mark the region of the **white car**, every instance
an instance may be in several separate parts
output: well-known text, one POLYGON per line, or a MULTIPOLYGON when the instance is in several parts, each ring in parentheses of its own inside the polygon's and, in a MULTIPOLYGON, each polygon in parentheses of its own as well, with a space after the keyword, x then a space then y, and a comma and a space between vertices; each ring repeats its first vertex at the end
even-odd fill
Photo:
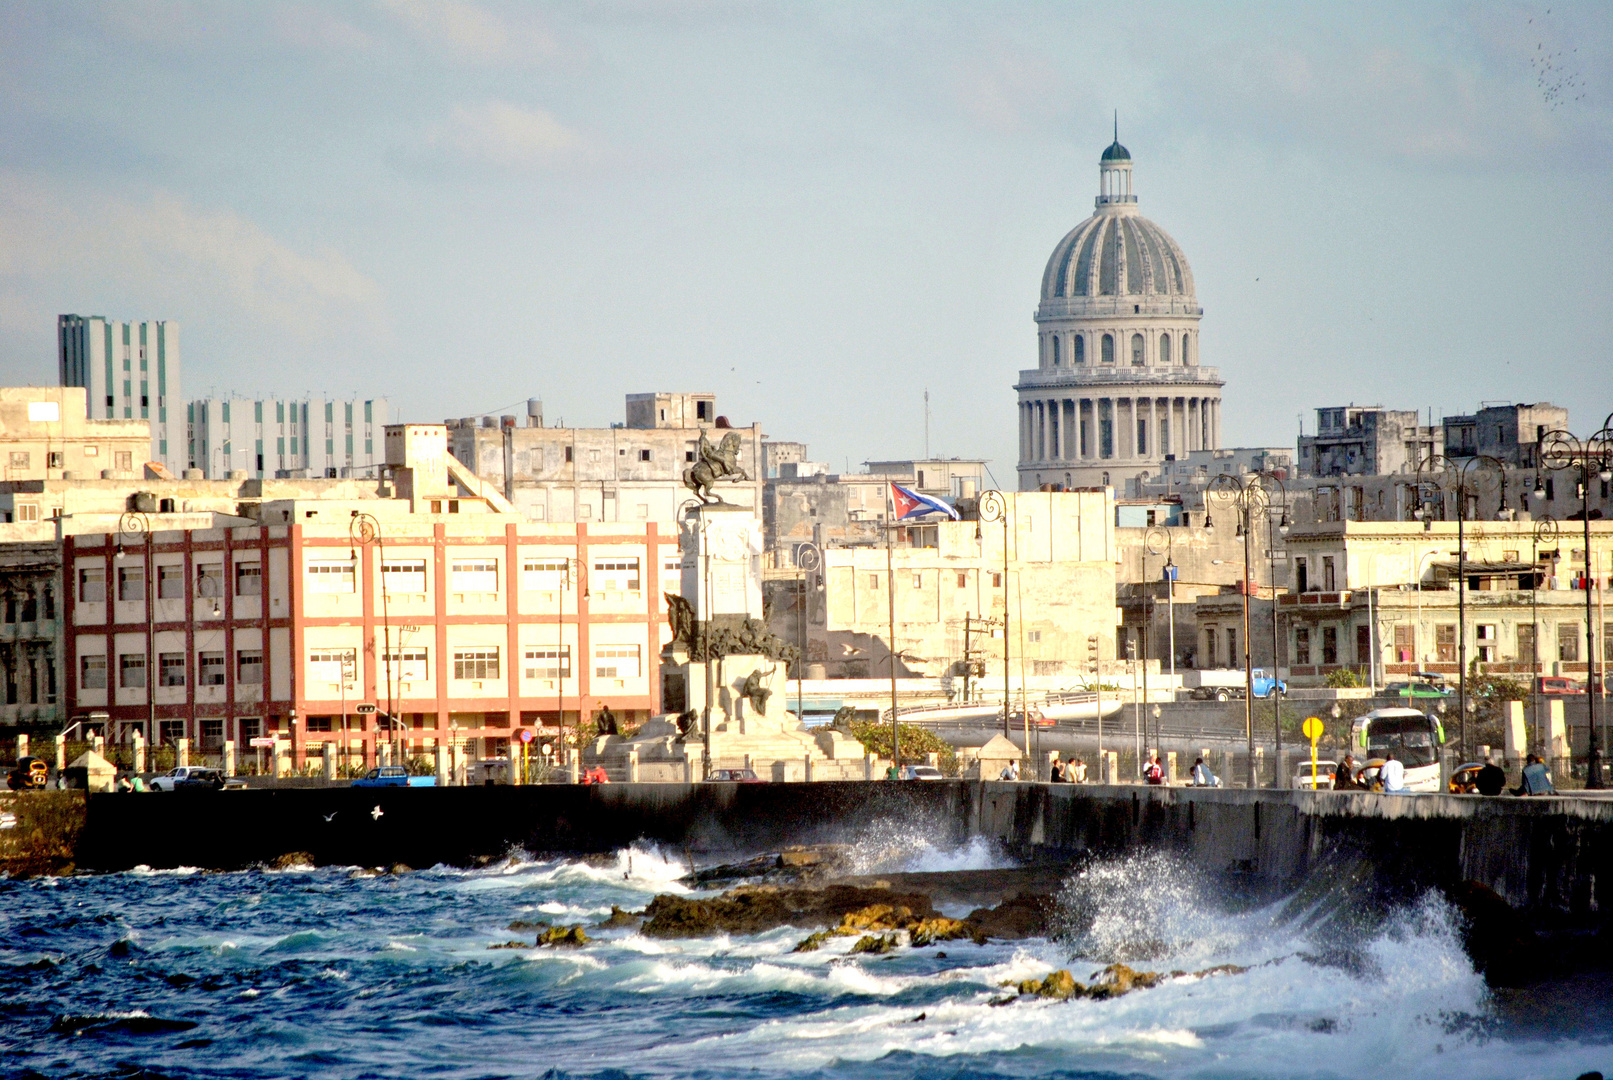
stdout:
POLYGON ((943 780, 944 776, 939 769, 929 765, 915 765, 913 766, 903 766, 902 771, 902 778, 913 780, 943 780))
POLYGON ((1293 788, 1300 789, 1319 790, 1323 789, 1332 790, 1334 783, 1334 777, 1337 767, 1336 762, 1318 761, 1316 765, 1316 772, 1313 777, 1311 762, 1307 760, 1300 764, 1293 780, 1293 788))
POLYGON ((243 781, 227 782, 220 770, 215 767, 193 766, 187 766, 176 768, 151 780, 149 786, 152 791, 177 791, 181 786, 208 787, 220 788, 245 786, 243 781))

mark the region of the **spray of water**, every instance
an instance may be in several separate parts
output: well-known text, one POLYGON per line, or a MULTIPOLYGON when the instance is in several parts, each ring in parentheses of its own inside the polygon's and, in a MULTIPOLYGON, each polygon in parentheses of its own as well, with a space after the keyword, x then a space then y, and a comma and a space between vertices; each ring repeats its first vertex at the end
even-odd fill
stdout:
POLYGON ((1018 864, 996 841, 980 836, 962 838, 945 831, 933 823, 887 818, 870 822, 855 834, 847 855, 848 870, 854 874, 917 872, 939 872, 1012 868, 1018 864))

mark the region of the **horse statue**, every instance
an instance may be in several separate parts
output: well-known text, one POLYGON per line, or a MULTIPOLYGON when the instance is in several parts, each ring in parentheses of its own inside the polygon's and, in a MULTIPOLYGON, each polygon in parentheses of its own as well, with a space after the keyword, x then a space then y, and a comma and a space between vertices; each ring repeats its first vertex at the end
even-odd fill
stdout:
POLYGON ((736 482, 752 480, 739 464, 741 441, 739 433, 731 431, 724 435, 718 444, 713 445, 702 430, 696 454, 697 461, 683 471, 683 483, 705 504, 725 502, 713 493, 713 487, 719 481, 726 480, 736 482))

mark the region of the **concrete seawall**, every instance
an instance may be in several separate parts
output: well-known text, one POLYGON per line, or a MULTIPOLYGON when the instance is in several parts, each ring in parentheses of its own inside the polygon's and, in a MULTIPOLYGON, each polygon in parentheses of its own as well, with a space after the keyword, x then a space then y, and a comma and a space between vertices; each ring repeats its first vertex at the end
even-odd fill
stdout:
POLYGON ((1316 875, 1364 871, 1392 890, 1482 882, 1541 926, 1604 927, 1613 908, 1613 803, 1567 798, 1525 799, 1228 789, 1149 788, 950 781, 894 784, 842 783, 731 785, 626 784, 599 786, 291 790, 91 796, 76 861, 84 869, 119 870, 136 866, 229 869, 270 862, 287 853, 307 852, 317 863, 360 866, 466 864, 521 848, 531 852, 604 852, 644 840, 703 857, 749 854, 798 843, 854 840, 863 834, 896 826, 945 844, 980 835, 996 838, 1022 856, 1067 860, 1145 850, 1167 850, 1209 871, 1242 874, 1263 885, 1292 887, 1316 875))

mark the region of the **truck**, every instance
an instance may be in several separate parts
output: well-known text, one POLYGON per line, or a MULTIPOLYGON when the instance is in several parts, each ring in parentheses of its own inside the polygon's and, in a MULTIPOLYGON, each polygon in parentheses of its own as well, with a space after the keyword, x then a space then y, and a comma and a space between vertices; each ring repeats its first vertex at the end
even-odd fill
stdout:
MULTIPOLYGON (((1189 690, 1189 697, 1194 700, 1212 700, 1223 701, 1244 699, 1246 691, 1245 672, 1240 669, 1208 669, 1183 672, 1183 683, 1189 690)), ((1262 699, 1269 698, 1274 690, 1287 694, 1286 682, 1276 678, 1265 668, 1253 668, 1253 685, 1254 697, 1262 699)))
POLYGON ((436 787, 435 776, 410 776, 402 766, 381 766, 372 769, 362 777, 354 780, 351 786, 364 788, 373 787, 436 787))

